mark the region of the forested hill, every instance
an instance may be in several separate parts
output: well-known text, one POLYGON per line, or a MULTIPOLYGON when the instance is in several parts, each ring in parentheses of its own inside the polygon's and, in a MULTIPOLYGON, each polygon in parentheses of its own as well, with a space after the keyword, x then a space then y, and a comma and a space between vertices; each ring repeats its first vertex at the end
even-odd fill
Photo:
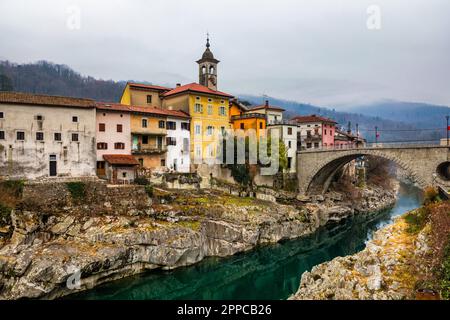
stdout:
POLYGON ((92 77, 86 77, 81 75, 65 65, 54 64, 46 61, 41 61, 36 63, 22 64, 16 64, 5 61, 0 61, 0 90, 14 91, 68 96, 86 98, 91 98, 96 100, 114 102, 119 100, 126 82, 117 82, 110 80, 98 80, 92 77))
MULTIPOLYGON (((380 141, 419 140, 437 140, 445 135, 444 115, 450 108, 430 105, 394 102, 387 101, 380 105, 363 106, 344 111, 337 111, 331 107, 326 108, 277 98, 269 98, 271 104, 286 108, 286 118, 295 115, 317 114, 334 119, 343 127, 347 127, 349 121, 353 132, 357 123, 361 132, 369 141, 373 141, 375 136, 374 129, 376 125, 380 131, 380 141), (438 127, 443 130, 418 130, 423 128, 438 127)), ((54 64, 46 61, 24 64, 17 64, 6 61, 0 61, 0 90, 25 92, 88 98, 103 101, 117 102, 127 81, 99 80, 89 76, 83 76, 65 65, 54 64)), ((238 95, 240 99, 249 101, 252 105, 263 104, 263 98, 249 95, 238 95)))

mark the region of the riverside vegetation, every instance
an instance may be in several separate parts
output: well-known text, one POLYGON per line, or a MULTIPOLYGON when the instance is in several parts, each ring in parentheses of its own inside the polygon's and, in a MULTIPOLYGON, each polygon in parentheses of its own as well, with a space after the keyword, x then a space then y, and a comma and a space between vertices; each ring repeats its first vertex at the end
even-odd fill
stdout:
POLYGON ((429 188, 425 191, 425 201, 422 207, 411 211, 396 219, 394 223, 376 232, 372 240, 368 242, 364 250, 354 255, 336 258, 331 261, 313 267, 310 272, 306 272, 302 275, 299 290, 289 299, 434 299, 450 299, 450 202, 440 200, 436 190, 429 188))
POLYGON ((2 194, 11 194, 5 216, 10 218, 3 219, 0 248, 0 299, 35 298, 55 298, 94 287, 103 283, 152 269, 171 269, 196 263, 209 256, 222 257, 249 250, 259 245, 312 234, 320 227, 331 222, 336 222, 356 214, 364 214, 392 206, 395 201, 395 191, 371 185, 359 192, 359 196, 353 199, 353 195, 335 191, 308 199, 292 193, 267 189, 261 191, 260 197, 272 201, 232 195, 219 188, 190 191, 177 191, 145 186, 109 186, 100 182, 78 182, 74 183, 25 183, 18 191, 5 183, 1 183, 2 194), (79 273, 80 282, 69 288, 66 282, 79 273))

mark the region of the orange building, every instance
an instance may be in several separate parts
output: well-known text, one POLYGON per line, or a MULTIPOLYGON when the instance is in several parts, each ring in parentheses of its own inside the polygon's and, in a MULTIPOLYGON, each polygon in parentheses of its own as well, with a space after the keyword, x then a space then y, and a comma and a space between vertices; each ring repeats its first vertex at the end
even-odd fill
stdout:
POLYGON ((253 112, 234 98, 230 103, 229 111, 231 127, 236 130, 241 129, 245 131, 251 129, 255 130, 258 137, 262 134, 260 130, 266 129, 266 118, 265 114, 253 112))

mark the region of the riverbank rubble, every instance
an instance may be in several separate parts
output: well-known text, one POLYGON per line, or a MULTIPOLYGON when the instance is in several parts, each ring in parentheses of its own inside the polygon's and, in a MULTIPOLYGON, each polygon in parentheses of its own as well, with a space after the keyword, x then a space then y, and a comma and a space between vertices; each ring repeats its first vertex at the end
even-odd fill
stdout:
POLYGON ((355 214, 363 214, 388 208, 395 203, 395 193, 376 186, 371 186, 363 190, 359 201, 349 201, 347 196, 335 191, 320 199, 301 201, 289 196, 289 204, 282 204, 283 198, 276 203, 248 197, 239 197, 215 190, 179 191, 155 189, 148 196, 144 190, 139 194, 140 200, 115 199, 119 194, 111 196, 110 201, 100 202, 94 193, 103 192, 99 186, 92 187, 91 204, 87 205, 87 200, 77 202, 60 196, 52 198, 53 191, 48 191, 48 198, 42 199, 42 192, 36 192, 35 198, 23 199, 11 215, 10 238, 3 237, 3 243, 0 247, 0 299, 37 298, 51 299, 92 288, 100 284, 156 268, 171 269, 196 263, 208 256, 224 257, 252 249, 257 245, 309 235, 325 224, 335 222, 355 214), (71 284, 72 279, 80 279, 71 284))
POLYGON ((295 300, 324 300, 328 299, 343 300, 362 300, 373 299, 377 300, 420 299, 449 299, 450 241, 450 201, 427 205, 396 218, 393 224, 387 226, 375 232, 373 239, 368 242, 366 248, 360 252, 346 257, 338 257, 330 261, 314 266, 310 272, 303 273, 298 291, 288 299, 295 300))

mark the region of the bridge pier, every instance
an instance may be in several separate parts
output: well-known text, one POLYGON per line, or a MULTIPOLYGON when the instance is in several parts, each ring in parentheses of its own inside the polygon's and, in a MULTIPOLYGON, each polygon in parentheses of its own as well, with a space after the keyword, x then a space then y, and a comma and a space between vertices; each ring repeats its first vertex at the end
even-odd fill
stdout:
POLYGON ((297 167, 298 185, 299 193, 303 195, 314 194, 322 194, 326 192, 331 182, 332 177, 347 163, 361 156, 367 156, 380 157, 391 161, 408 173, 412 180, 422 188, 427 186, 440 184, 450 187, 450 180, 438 176, 438 167, 444 163, 449 161, 450 155, 450 149, 446 146, 406 146, 369 147, 350 149, 313 149, 297 152, 297 167))

